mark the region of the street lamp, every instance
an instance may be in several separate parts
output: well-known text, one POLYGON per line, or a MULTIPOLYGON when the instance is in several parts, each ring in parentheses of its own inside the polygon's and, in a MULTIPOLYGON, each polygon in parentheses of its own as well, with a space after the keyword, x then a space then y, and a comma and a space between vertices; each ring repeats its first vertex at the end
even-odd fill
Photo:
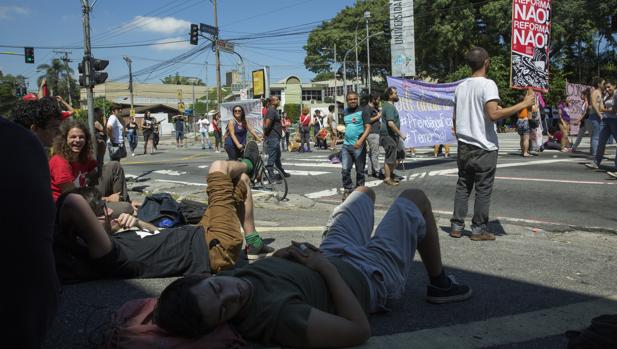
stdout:
POLYGON ((370 11, 366 11, 365 10, 364 15, 366 26, 366 37, 367 59, 367 78, 368 92, 370 96, 371 90, 371 78, 370 59, 370 55, 369 34, 369 19, 371 15, 370 11))

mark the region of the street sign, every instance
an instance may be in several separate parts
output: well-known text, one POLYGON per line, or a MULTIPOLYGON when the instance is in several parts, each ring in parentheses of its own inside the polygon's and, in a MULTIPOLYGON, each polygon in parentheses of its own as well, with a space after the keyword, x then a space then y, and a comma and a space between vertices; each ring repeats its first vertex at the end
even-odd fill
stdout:
POLYGON ((183 99, 182 96, 182 89, 177 89, 177 99, 181 100, 183 99))
POLYGON ((178 105, 178 110, 180 113, 184 113, 185 109, 185 105, 184 102, 179 102, 178 105))
POLYGON ((184 112, 185 115, 190 116, 193 114, 193 110, 191 109, 185 109, 184 112))
POLYGON ((130 110, 130 117, 135 117, 135 110, 136 109, 132 108, 130 110))
POLYGON ((217 35, 218 33, 218 28, 207 24, 201 23, 200 24, 200 32, 204 32, 213 35, 217 35))
POLYGON ((216 45, 218 46, 219 50, 230 53, 234 53, 234 44, 228 41, 222 40, 216 40, 216 45))

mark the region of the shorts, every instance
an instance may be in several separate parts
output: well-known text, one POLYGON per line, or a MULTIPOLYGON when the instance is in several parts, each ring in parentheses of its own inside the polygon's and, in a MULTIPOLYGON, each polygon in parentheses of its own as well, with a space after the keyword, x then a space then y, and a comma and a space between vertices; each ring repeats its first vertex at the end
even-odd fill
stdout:
POLYGON ((384 149, 385 153, 385 157, 384 162, 389 165, 395 165, 398 157, 398 141, 389 136, 382 136, 380 140, 381 145, 384 149))
POLYGON ((371 297, 370 312, 375 312, 387 310, 386 305, 389 299, 401 298, 404 292, 410 267, 411 267, 418 242, 424 239, 426 232, 426 223, 419 209, 411 200, 401 197, 397 198, 393 203, 371 237, 374 223, 374 204, 368 195, 362 192, 354 191, 346 200, 334 210, 327 224, 327 234, 320 246, 321 252, 328 256, 337 257, 350 264, 364 274, 368 281, 371 297))
POLYGON ((153 133, 151 130, 144 130, 143 133, 144 141, 146 144, 151 137, 152 137, 153 133))
POLYGON ((177 140, 182 140, 184 137, 184 132, 182 131, 176 131, 176 140, 179 141, 177 140))
POLYGON ((517 133, 520 135, 530 134, 531 131, 529 125, 529 121, 526 119, 518 119, 517 124, 517 133))
POLYGON ((241 232, 241 223, 238 217, 237 213, 246 199, 248 189, 244 183, 238 180, 234 182, 227 174, 220 172, 209 173, 207 180, 208 207, 200 223, 204 227, 206 239, 209 247, 209 253, 211 269, 213 273, 233 268, 240 255, 243 242, 243 236, 241 232))
POLYGON ((400 137, 398 140, 397 147, 396 160, 401 161, 405 159, 405 146, 403 141, 400 137))

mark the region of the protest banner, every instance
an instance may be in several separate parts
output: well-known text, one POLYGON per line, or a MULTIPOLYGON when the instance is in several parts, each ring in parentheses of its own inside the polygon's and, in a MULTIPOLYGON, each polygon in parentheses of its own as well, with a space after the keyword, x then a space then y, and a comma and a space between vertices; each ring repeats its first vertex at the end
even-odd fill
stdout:
POLYGON ((263 120, 261 112, 262 107, 260 99, 249 99, 247 100, 235 101, 222 103, 220 108, 221 114, 221 131, 223 135, 225 134, 228 121, 233 119, 233 107, 239 105, 244 109, 246 118, 247 124, 251 126, 255 133, 261 137, 263 137, 263 120))
POLYGON ((580 119, 585 115, 586 111, 586 107, 584 104, 582 97, 583 92, 588 89, 591 91, 592 87, 590 86, 566 82, 566 100, 569 104, 568 111, 571 118, 570 122, 571 126, 570 133, 572 135, 577 135, 579 131, 580 123, 580 119))
POLYGON ((512 11, 511 56, 511 65, 510 84, 513 89, 526 89, 530 87, 537 91, 545 93, 549 92, 549 69, 550 65, 549 56, 551 25, 552 15, 551 0, 513 0, 512 11))
POLYGON ((438 144, 453 144, 457 142, 452 130, 453 126, 454 92, 458 82, 443 84, 435 84, 412 80, 388 77, 388 86, 397 88, 399 100, 395 105, 399 114, 402 133, 406 135, 405 148, 431 146, 438 144))

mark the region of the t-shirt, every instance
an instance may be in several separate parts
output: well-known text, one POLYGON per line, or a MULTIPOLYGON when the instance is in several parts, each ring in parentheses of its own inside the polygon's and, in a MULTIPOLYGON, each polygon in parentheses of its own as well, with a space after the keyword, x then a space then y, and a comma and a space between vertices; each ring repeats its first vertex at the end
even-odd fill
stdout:
POLYGON ((616 104, 617 106, 617 93, 616 93, 611 97, 607 96, 604 101, 604 105, 606 110, 608 111, 604 112, 604 117, 614 119, 612 118, 617 118, 617 112, 613 112, 613 109, 616 104))
POLYGON ((218 125, 219 123, 220 122, 215 119, 212 120, 212 125, 215 132, 221 132, 221 131, 218 125))
POLYGON ((363 133, 365 125, 370 125, 370 120, 368 112, 365 108, 357 107, 356 109, 352 110, 349 109, 345 110, 345 114, 344 118, 345 128, 344 145, 354 145, 363 133))
POLYGON ((178 132, 183 132, 184 130, 184 121, 182 117, 179 117, 175 118, 175 131, 178 132))
POLYGON ((529 114, 527 108, 524 108, 518 112, 518 119, 521 120, 525 120, 529 118, 529 114))
POLYGON ((491 151, 498 150, 498 141, 495 124, 485 112, 485 105, 490 101, 499 101, 500 99, 497 86, 494 81, 483 77, 473 77, 465 80, 458 85, 455 91, 456 125, 456 135, 458 140, 464 143, 473 145, 486 150, 491 151))
POLYGON ((306 114, 301 114, 299 120, 300 120, 300 124, 304 126, 309 126, 311 119, 310 115, 306 114))
POLYGON ((2 315, 11 325, 5 328, 3 339, 8 343, 18 343, 21 348, 43 348, 47 331, 51 327, 57 308, 59 290, 52 247, 53 241, 54 205, 51 194, 48 162, 42 145, 35 135, 29 130, 0 116, 0 157, 5 165, 0 172, 0 191, 6 199, 0 214, 2 225, 2 235, 0 271, 6 283, 3 288, 2 315))
POLYGON ((200 119, 197 123, 199 127, 199 132, 208 132, 208 127, 210 123, 208 120, 208 119, 203 118, 205 119, 200 119))
POLYGON ((143 124, 142 128, 144 133, 148 133, 152 132, 153 128, 154 120, 152 117, 144 117, 143 124))
POLYGON ((265 119, 271 120, 270 126, 270 130, 264 130, 264 132, 267 136, 268 139, 273 138, 281 138, 282 132, 281 117, 275 107, 270 106, 266 112, 265 119))
POLYGON ((107 121, 107 127, 111 127, 112 129, 112 136, 110 140, 113 143, 118 144, 123 143, 123 128, 124 128, 122 124, 119 120, 116 115, 112 114, 113 115, 110 115, 107 121))
MULTIPOLYGON (((370 133, 373 134, 379 134, 381 129, 381 121, 382 120, 378 119, 376 121, 372 122, 371 123, 371 129, 370 133)), ((371 119, 376 116, 379 112, 379 109, 373 106, 366 105, 368 112, 371 119)))
POLYGON ((83 187, 86 185, 86 175, 97 167, 97 163, 95 159, 89 159, 86 163, 74 162, 70 162, 61 156, 59 155, 55 155, 49 160, 49 164, 51 183, 51 188, 54 201, 55 203, 62 193, 60 185, 68 183, 73 183, 76 188, 83 187))
POLYGON ((381 132, 382 136, 389 136, 397 142, 399 137, 397 133, 391 129, 388 125, 388 121, 393 121, 396 127, 400 130, 400 119, 399 114, 396 108, 392 103, 388 102, 384 102, 382 107, 382 111, 381 124, 382 122, 381 132))
POLYGON ((569 107, 563 103, 558 107, 561 112, 561 118, 562 118, 564 122, 568 123, 570 122, 569 107))
MULTIPOLYGON (((307 323, 311 309, 315 308, 333 314, 337 313, 333 301, 324 279, 320 274, 298 263, 277 257, 271 257, 237 269, 221 272, 217 274, 238 277, 248 280, 253 286, 253 297, 242 313, 238 315, 232 323, 245 339, 258 341, 269 345, 273 343, 290 347, 304 347, 307 342, 307 323)), ((357 298, 364 311, 368 313, 370 301, 370 293, 367 279, 362 273, 349 264, 335 257, 328 258, 334 265, 343 279, 357 298)))

